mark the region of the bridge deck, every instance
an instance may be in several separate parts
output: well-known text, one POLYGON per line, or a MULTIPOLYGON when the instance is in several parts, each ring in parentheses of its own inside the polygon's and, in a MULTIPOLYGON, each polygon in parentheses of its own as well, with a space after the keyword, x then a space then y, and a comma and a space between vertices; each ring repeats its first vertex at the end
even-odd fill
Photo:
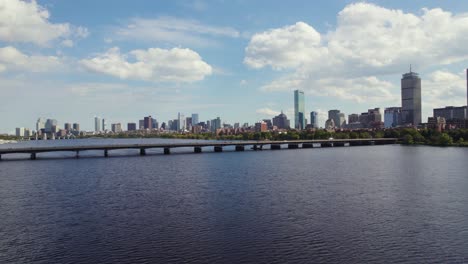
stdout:
POLYGON ((90 150, 104 150, 127 149, 140 149, 161 148, 165 149, 170 148, 195 147, 213 147, 236 146, 246 146, 250 145, 255 146, 273 145, 294 144, 302 144, 307 143, 311 144, 336 143, 368 143, 373 142, 379 144, 394 144, 398 140, 395 138, 381 138, 377 139, 344 139, 322 140, 298 140, 276 141, 230 141, 208 142, 177 143, 155 144, 123 144, 101 145, 75 146, 48 146, 9 148, 0 148, 0 155, 14 153, 35 153, 48 152, 71 151, 76 152, 90 150))

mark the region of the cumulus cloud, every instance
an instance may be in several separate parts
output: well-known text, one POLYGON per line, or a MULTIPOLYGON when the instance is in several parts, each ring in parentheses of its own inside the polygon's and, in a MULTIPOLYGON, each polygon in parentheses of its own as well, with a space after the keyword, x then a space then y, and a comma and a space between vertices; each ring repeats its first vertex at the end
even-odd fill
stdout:
POLYGON ((201 46, 210 45, 214 42, 213 37, 223 37, 236 38, 240 36, 239 32, 233 28, 229 27, 220 27, 203 24, 195 20, 182 19, 173 17, 160 17, 155 19, 135 18, 131 19, 127 24, 115 30, 115 38, 131 40, 140 40, 155 43, 168 43, 174 45, 197 45, 201 46))
POLYGON ((33 43, 40 46, 46 46, 55 40, 73 37, 80 38, 85 38, 88 34, 87 28, 73 26, 68 23, 51 23, 49 20, 50 15, 47 9, 41 6, 35 1, 5 0, 0 0, 0 41, 11 42, 33 43))
MULTIPOLYGON (((401 10, 389 9, 368 3, 354 3, 346 6, 337 16, 337 23, 334 29, 322 34, 316 31, 312 26, 302 22, 254 34, 245 50, 244 64, 251 68, 256 69, 269 67, 274 70, 288 70, 285 75, 260 88, 265 91, 290 91, 298 88, 315 94, 359 102, 398 102, 400 87, 382 79, 384 75, 399 74, 411 64, 417 64, 419 70, 442 64, 449 65, 454 63, 468 60, 468 13, 453 14, 439 8, 431 9, 422 9, 420 14, 405 13, 401 10)), ((435 80, 444 78, 448 81, 459 82, 454 76, 439 72, 433 74, 429 82, 423 82, 423 86, 430 85, 437 86, 446 96, 457 91, 435 80)))
POLYGON ((134 50, 126 54, 122 54, 118 48, 114 47, 104 53, 100 54, 93 58, 81 60, 80 64, 90 71, 104 74, 124 79, 141 80, 159 82, 192 82, 199 81, 212 74, 212 67, 204 61, 202 59, 199 54, 192 50, 180 48, 167 49, 153 48, 146 50, 134 50))
POLYGON ((45 72, 50 70, 57 69, 62 66, 61 58, 54 56, 28 55, 23 53, 14 47, 10 46, 6 47, 0 48, 0 71, 13 70, 25 71, 36 72, 45 72))

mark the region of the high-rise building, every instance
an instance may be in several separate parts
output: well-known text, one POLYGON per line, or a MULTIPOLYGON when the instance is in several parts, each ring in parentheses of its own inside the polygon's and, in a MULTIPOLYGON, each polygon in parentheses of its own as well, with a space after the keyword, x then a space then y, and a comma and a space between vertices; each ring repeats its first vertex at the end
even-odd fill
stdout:
POLYGON ((328 117, 329 119, 333 119, 335 127, 338 128, 342 128, 345 126, 346 122, 346 118, 344 113, 340 113, 340 110, 329 110, 328 113, 328 117))
POLYGON ((193 127, 192 121, 192 117, 186 117, 186 124, 187 130, 189 130, 190 132, 192 125, 193 127))
POLYGON ((154 118, 152 118, 152 121, 151 126, 152 124, 151 128, 153 129, 157 129, 159 124, 158 123, 156 119, 154 118))
POLYGON ((420 124, 422 120, 421 91, 421 80, 418 74, 414 72, 413 73, 410 68, 410 72, 403 74, 401 81, 401 88, 402 110, 402 123, 408 125, 416 126, 420 124))
POLYGON ((211 130, 212 132, 216 132, 216 130, 221 128, 221 121, 220 117, 216 117, 218 118, 211 120, 211 130))
POLYGON ((273 118, 273 126, 275 126, 279 129, 289 129, 290 127, 290 121, 288 120, 286 115, 285 115, 282 110, 281 113, 273 118))
POLYGON ((77 123, 73 123, 73 130, 78 131, 80 131, 80 125, 77 123))
POLYGON ((144 129, 152 129, 152 120, 153 120, 151 116, 146 116, 148 117, 144 117, 144 129))
POLYGON ((264 132, 268 130, 268 126, 266 122, 260 121, 262 122, 255 123, 255 131, 258 132, 264 132))
POLYGON ((94 131, 96 132, 100 132, 101 130, 102 121, 101 120, 99 117, 95 117, 94 119, 95 123, 95 127, 94 131))
POLYGON ((72 128, 71 123, 66 123, 64 124, 64 128, 67 132, 71 131, 72 128))
POLYGON ((401 125, 401 112, 402 108, 400 107, 389 107, 384 109, 384 127, 387 128, 398 127, 396 126, 401 125))
POLYGON ((112 132, 117 133, 123 132, 122 131, 121 123, 114 123, 116 124, 111 124, 111 128, 112 132))
POLYGON ((21 128, 16 128, 16 136, 19 137, 24 137, 25 135, 25 128, 23 127, 19 127, 21 128))
POLYGON ((178 114, 177 131, 185 131, 186 126, 185 121, 186 121, 184 115, 179 112, 178 114))
POLYGON ((300 130, 305 128, 305 107, 304 96, 304 92, 299 90, 295 90, 294 93, 294 101, 295 121, 295 128, 300 130))
POLYGON ((356 123, 359 122, 359 115, 357 114, 351 114, 349 115, 348 116, 348 124, 356 123))
POLYGON ((274 129, 273 128, 272 120, 270 119, 263 119, 263 122, 267 125, 267 129, 270 130, 274 129))
POLYGON ((127 126, 127 131, 134 131, 138 128, 136 128, 136 123, 128 123, 127 126))
POLYGON ((199 114, 197 113, 193 113, 192 116, 192 125, 197 125, 199 122, 199 114))
POLYGON ((45 128, 45 122, 43 118, 38 118, 37 122, 36 123, 36 131, 40 131, 40 130, 45 128))
POLYGON ((106 131, 107 123, 106 124, 106 120, 104 117, 102 120, 102 125, 101 129, 102 131, 106 131))
POLYGON ((448 106, 444 108, 439 108, 433 109, 433 116, 434 118, 441 117, 445 118, 445 120, 463 120, 468 118, 467 107, 467 106, 456 107, 452 106, 448 106))
POLYGON ((57 124, 58 124, 57 120, 53 119, 47 119, 45 125, 45 132, 50 133, 56 133, 58 131, 58 127, 57 124))
POLYGON ((139 120, 138 130, 139 129, 144 129, 144 120, 139 120))
POLYGON ((318 113, 314 111, 313 110, 310 114, 310 121, 312 128, 316 128, 320 127, 318 125, 318 113))

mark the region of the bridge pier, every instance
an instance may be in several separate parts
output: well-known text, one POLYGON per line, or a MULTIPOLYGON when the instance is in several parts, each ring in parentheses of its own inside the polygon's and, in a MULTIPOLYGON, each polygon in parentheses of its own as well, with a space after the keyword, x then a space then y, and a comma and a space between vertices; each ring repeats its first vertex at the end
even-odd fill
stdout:
POLYGON ((79 158, 79 151, 76 151, 76 156, 75 154, 76 158, 79 158))
POLYGON ((281 145, 279 144, 271 144, 271 150, 280 150, 281 149, 281 145))
POLYGON ((104 151, 104 157, 108 157, 108 151, 106 148, 104 151))
POLYGON ((344 147, 345 145, 345 143, 343 142, 337 142, 333 143, 333 146, 336 147, 344 147))
POLYGON ((222 152, 223 150, 222 146, 214 146, 214 152, 222 152))
POLYGON ((288 149, 298 149, 299 148, 299 144, 288 144, 288 149))
POLYGON ((359 146, 363 145, 362 141, 350 141, 349 144, 349 146, 359 146))
POLYGON ((302 146, 302 148, 313 148, 313 143, 303 143, 302 146))
POLYGON ((0 162, 1 160, 1 153, 0 155, 0 162))
POLYGON ((236 147, 235 145, 235 150, 238 151, 244 151, 245 149, 245 147, 241 145, 237 145, 236 147))
POLYGON ((163 150, 165 155, 169 155, 170 153, 170 148, 166 147, 167 148, 163 148, 165 149, 163 150))
POLYGON ((329 147, 333 147, 333 143, 321 143, 321 147, 324 148, 329 147))
POLYGON ((30 158, 32 160, 36 160, 36 153, 31 153, 30 158))
POLYGON ((142 148, 140 150, 140 155, 142 156, 146 155, 146 149, 142 148))
POLYGON ((194 152, 197 153, 201 153, 202 152, 202 148, 200 147, 194 147, 194 152))

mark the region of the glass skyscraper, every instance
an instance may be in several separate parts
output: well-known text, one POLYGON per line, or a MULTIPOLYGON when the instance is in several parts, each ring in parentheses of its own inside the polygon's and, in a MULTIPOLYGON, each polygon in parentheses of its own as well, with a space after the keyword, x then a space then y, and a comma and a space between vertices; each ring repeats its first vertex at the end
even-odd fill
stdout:
POLYGON ((318 128, 318 113, 314 111, 313 110, 310 114, 310 123, 313 129, 314 128, 318 128))
POLYGON ((295 123, 295 128, 300 130, 305 128, 305 115, 304 96, 304 92, 299 90, 295 90, 294 93, 294 103, 295 123))

